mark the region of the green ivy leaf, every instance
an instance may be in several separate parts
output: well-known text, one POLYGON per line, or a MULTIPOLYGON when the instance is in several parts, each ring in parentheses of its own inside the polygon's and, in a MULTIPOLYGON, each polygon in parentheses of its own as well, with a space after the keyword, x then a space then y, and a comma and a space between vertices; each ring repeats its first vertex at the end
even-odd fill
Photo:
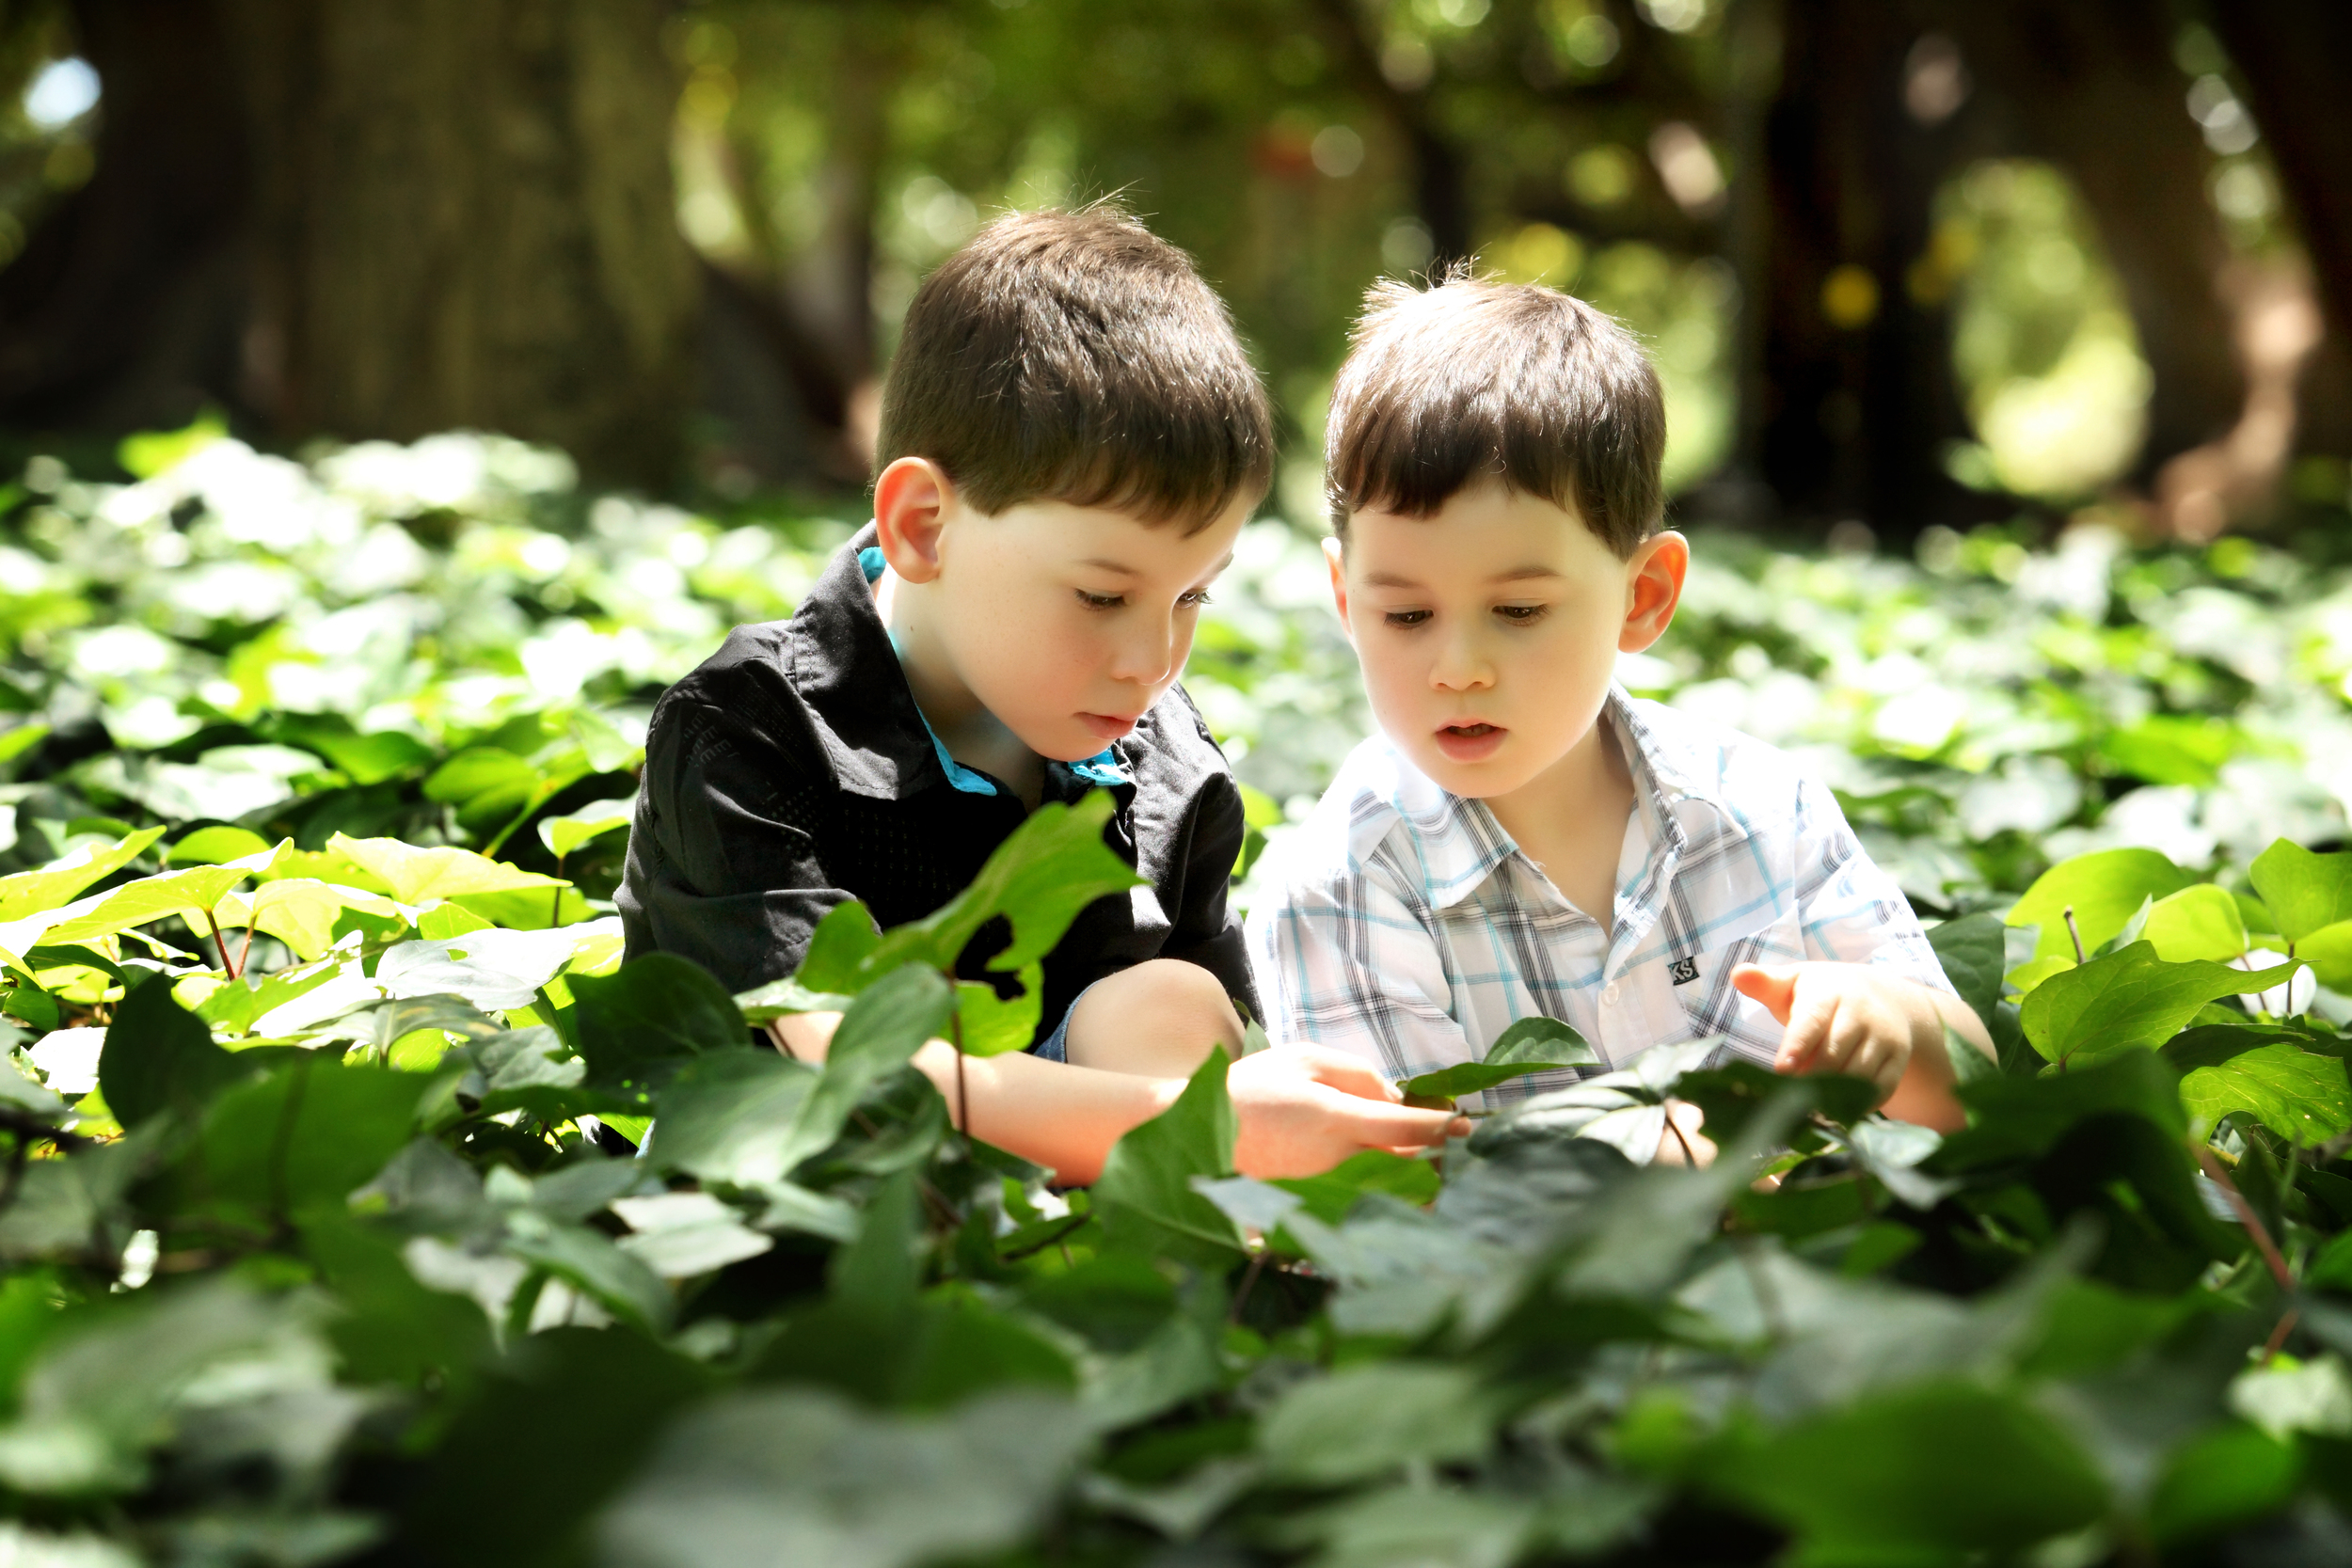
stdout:
POLYGON ((811 990, 852 993, 904 963, 920 962, 948 972, 980 927, 1002 915, 1013 928, 1009 944, 989 961, 994 971, 1018 971, 1040 961, 1057 942, 1079 912, 1098 898, 1142 885, 1142 879, 1102 841, 1114 803, 1106 792, 1097 791, 1072 806, 1050 802, 1032 814, 998 847, 968 888, 931 915, 899 927, 870 942, 855 925, 867 918, 862 906, 843 905, 821 921, 797 978, 811 990))
POLYGON ((2092 852, 2063 861, 2040 877, 2004 918, 2010 927, 2039 926, 2035 958, 2074 957, 2074 947, 2063 919, 2063 910, 2072 905, 2086 954, 2091 952, 2119 933, 2149 898, 2162 898, 2194 884, 2195 879, 2163 855, 2152 849, 2130 847, 2092 852))
POLYGON ((2062 1062, 2078 1055, 2159 1046, 2185 1026, 2207 1003, 2283 984, 2294 968, 2288 964, 2252 973, 2210 961, 2167 964, 2145 941, 2043 980, 2025 1000, 2020 1013, 2026 1036, 2045 1060, 2062 1062))
POLYGON ((2055 1421, 2018 1394, 1955 1380, 1894 1391, 1721 1447, 1697 1472, 1707 1488, 1795 1531, 1807 1562, 1941 1562, 1977 1552, 2006 1556, 2102 1518, 2111 1505, 2100 1474, 2055 1421))
POLYGON ((157 974, 128 993, 108 1027, 100 1060, 99 1080, 105 1102, 122 1127, 131 1128, 167 1109, 193 1116, 226 1086, 254 1076, 263 1061, 220 1049, 204 1022, 181 1007, 171 995, 173 981, 157 974))
POLYGON ((2223 889, 2210 884, 2201 884, 2157 900, 2150 907, 2140 933, 2166 962, 2217 961, 2242 957, 2249 949, 2249 939, 2237 900, 2223 889))
POLYGON ((1368 1479, 1410 1462, 1447 1463, 1473 1460, 1491 1445, 1499 1402, 1467 1366, 1398 1361, 1357 1364, 1296 1384, 1262 1418, 1258 1447, 1279 1477, 1310 1484, 1329 1485, 1368 1479))
POLYGON ((2225 1062, 2193 1068, 2183 1079, 2180 1095, 2190 1115, 2208 1129, 2231 1112, 2246 1112, 2296 1147, 2312 1147, 2352 1129, 2352 1090, 2342 1059, 2309 1052, 2287 1040, 2235 1053, 2225 1062))
POLYGON ((2284 838, 2276 841, 2249 865, 2249 878, 2274 918, 2279 934, 2293 943, 2327 927, 2352 921, 2352 851, 2318 855, 2284 838))
POLYGON ((654 952, 628 963, 609 976, 575 975, 569 981, 580 1054, 588 1061, 592 1084, 613 1085, 639 1080, 654 1064, 749 1048, 749 1029, 725 989, 702 967, 675 954, 654 952))
POLYGON ((2001 920, 1990 913, 1981 913, 1938 924, 1926 932, 1945 974, 1960 996, 1990 1028, 2000 995, 2006 961, 2005 933, 2001 920))
POLYGON ((596 838, 628 828, 637 802, 634 796, 595 802, 572 813, 542 817, 535 826, 542 844, 560 860, 596 838))
POLYGON ((748 1051, 715 1053, 690 1061, 658 1095, 656 1124, 642 1155, 659 1168, 685 1170, 706 1181, 757 1187, 783 1181, 797 1161, 789 1160, 795 1118, 820 1077, 815 1069, 773 1053, 748 1051))
POLYGON ((1426 1102, 1442 1109, 1455 1099, 1530 1073, 1579 1065, 1600 1065, 1601 1057, 1578 1031, 1559 1021, 1539 1017, 1518 1020, 1504 1031, 1480 1063, 1460 1064, 1406 1080, 1399 1085, 1411 1103, 1426 1102))
POLYGON ((1017 977, 1022 990, 1010 999, 1000 999, 993 986, 983 982, 959 981, 956 988, 961 1022, 960 1045, 967 1055, 986 1057, 1026 1049, 1034 1037, 1041 1017, 1043 981, 1041 965, 1033 963, 1022 968, 1017 977))
POLYGON ((2323 927, 2308 934, 2295 944, 2295 957, 2309 964, 2318 982, 2333 990, 2352 992, 2352 919, 2323 927))
POLYGON ((568 885, 560 879, 528 872, 455 847, 417 847, 391 838, 353 838, 338 832, 329 839, 328 851, 347 858, 381 881, 397 902, 415 906, 465 895, 528 888, 544 889, 568 885))
POLYGON ((851 1113, 868 1092, 906 1066, 916 1051, 945 1029, 955 999, 946 980, 928 966, 912 963, 869 985, 847 1010, 830 1043, 821 1078, 801 1102, 774 1157, 787 1173, 831 1146, 840 1136, 851 1113))
POLYGON ((1224 1083, 1229 1062, 1221 1049, 1214 1049, 1173 1106, 1162 1115, 1127 1132, 1114 1145, 1091 1191, 1108 1248, 1219 1269, 1240 1259, 1243 1240, 1230 1218, 1192 1185, 1195 1177, 1214 1179, 1231 1176, 1237 1126, 1224 1083))

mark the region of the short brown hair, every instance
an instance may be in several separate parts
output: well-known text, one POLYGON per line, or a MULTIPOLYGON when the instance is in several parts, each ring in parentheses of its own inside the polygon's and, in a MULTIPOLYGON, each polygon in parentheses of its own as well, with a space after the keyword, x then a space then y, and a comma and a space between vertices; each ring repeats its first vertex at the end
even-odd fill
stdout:
POLYGON ((1463 489, 1489 478, 1572 511, 1622 559, 1662 524, 1663 402, 1656 372, 1630 332, 1593 306, 1549 288, 1478 280, 1465 270, 1423 289, 1387 280, 1371 289, 1334 388, 1327 426, 1327 489, 1335 530, 1344 538, 1349 516, 1369 507, 1425 518, 1463 489))
POLYGON ((1010 214, 993 222, 929 276, 913 298, 884 388, 877 442, 876 469, 910 454, 936 462, 983 514, 1038 499, 1115 508, 1149 522, 1205 527, 1242 496, 1263 497, 1270 483, 1274 439, 1268 400, 1222 302, 1198 274, 1189 257, 1120 211, 1100 204, 1084 210, 1010 214))

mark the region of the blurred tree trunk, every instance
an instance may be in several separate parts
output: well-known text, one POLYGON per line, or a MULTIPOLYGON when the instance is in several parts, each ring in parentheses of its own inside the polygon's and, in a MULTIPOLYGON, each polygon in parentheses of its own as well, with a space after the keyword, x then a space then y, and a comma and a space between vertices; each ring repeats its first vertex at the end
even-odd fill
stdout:
POLYGON ((1858 517, 1882 535, 1907 540, 1931 522, 1962 520, 1983 504, 1947 477, 1940 459, 1944 442, 1967 434, 1951 371, 1947 317, 1940 302, 1915 299, 1906 284, 1911 264, 1928 246, 1934 193, 1955 161, 1955 125, 1921 126, 1903 112, 1904 56, 1921 29, 1882 0, 1811 0, 1781 7, 1781 88, 1765 114, 1763 136, 1770 219, 1762 267, 1762 375, 1752 387, 1766 402, 1753 416, 1757 467, 1786 507, 1815 518, 1858 517))
POLYGON ((2212 159, 2184 104, 2185 83, 2171 56, 2172 15, 2141 0, 2073 0, 2054 6, 2037 0, 1963 1, 1940 8, 1982 86, 1998 96, 2026 151, 2065 168, 2081 188, 2123 288, 2154 382, 2139 473, 2143 480, 2170 456, 2212 440, 2234 424, 2246 389, 2233 345, 2233 319, 2217 289, 2231 251, 2204 190, 2212 159))
POLYGON ((660 44, 660 0, 223 0, 247 80, 257 161, 252 393, 282 436, 408 438, 453 426, 488 429, 563 446, 605 475, 658 483, 676 472, 692 379, 697 275, 675 222, 666 145, 675 87, 660 44))
POLYGON ((2343 103, 2344 65, 2352 59, 2352 8, 2300 0, 2230 0, 2208 10, 2217 32, 2245 78, 2253 113, 2268 147, 2311 262, 2329 337, 2304 378, 2304 444, 2335 452, 2352 451, 2352 186, 2344 176, 2352 166, 2352 118, 2343 103))
POLYGON ((79 0, 72 13, 82 54, 100 73, 104 90, 92 179, 52 209, 16 261, 0 274, 0 423, 29 430, 126 429, 184 424, 236 379, 245 294, 243 225, 250 181, 235 68, 210 6, 187 0, 79 0))

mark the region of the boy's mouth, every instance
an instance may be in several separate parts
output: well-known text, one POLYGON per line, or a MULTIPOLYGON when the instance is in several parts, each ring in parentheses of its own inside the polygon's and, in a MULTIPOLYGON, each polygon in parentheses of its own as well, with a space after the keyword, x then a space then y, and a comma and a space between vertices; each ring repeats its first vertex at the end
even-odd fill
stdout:
POLYGON ((1473 762, 1485 759, 1498 750, 1508 732, 1504 727, 1483 721, 1451 723, 1437 730, 1436 738, 1439 749, 1449 759, 1459 762, 1473 762))
POLYGON ((1107 743, 1122 737, 1134 729, 1137 719, 1093 713, 1077 714, 1082 723, 1099 738, 1107 743))

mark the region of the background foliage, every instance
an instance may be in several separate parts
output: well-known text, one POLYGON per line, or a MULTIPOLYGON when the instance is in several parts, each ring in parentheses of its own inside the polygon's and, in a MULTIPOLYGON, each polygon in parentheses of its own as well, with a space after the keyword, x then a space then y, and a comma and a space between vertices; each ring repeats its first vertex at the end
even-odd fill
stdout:
MULTIPOLYGON (((2087 529, 2048 553, 1994 529, 1926 538, 1916 565, 1703 536, 1687 614, 1628 682, 1804 748, 1930 919, 1948 970, 2002 1044, 1950 1139, 1867 1117, 1855 1085, 1704 1067, 1708 1041, 1565 1075, 1431 1162, 1369 1154, 1311 1181, 1236 1178, 1218 1063, 1080 1193, 950 1130, 944 1102, 906 1057, 955 1016, 971 1050, 1011 1041, 993 992, 942 977, 961 932, 1002 911, 1030 949, 1128 872, 1100 847, 1097 802, 1039 814, 957 905, 879 943, 860 918, 833 921, 797 980, 732 999, 692 966, 659 956, 622 968, 610 895, 647 701, 737 618, 781 614, 847 525, 703 516, 580 489, 559 453, 471 436, 273 459, 200 428, 126 447, 135 485, 88 484, 51 460, 9 494, 1 564, 14 840, 0 887, 10 1064, 1 1068, 0 1531, 36 1563, 751 1562, 2304 1561, 2340 1551, 2352 1501, 2352 880, 2344 827, 2352 586, 2247 542, 2150 554, 2087 529), (751 1022, 855 997, 821 1072, 751 1044, 751 1022), (1670 1091, 1699 1102, 1726 1156, 1709 1171, 1642 1168, 1670 1091)), ((1247 534, 1188 683, 1236 753, 1262 835, 1304 807, 1363 721, 1311 550, 1278 520, 1247 534)), ((1546 1038, 1514 1060, 1576 1061, 1577 1041, 1546 1038)))

